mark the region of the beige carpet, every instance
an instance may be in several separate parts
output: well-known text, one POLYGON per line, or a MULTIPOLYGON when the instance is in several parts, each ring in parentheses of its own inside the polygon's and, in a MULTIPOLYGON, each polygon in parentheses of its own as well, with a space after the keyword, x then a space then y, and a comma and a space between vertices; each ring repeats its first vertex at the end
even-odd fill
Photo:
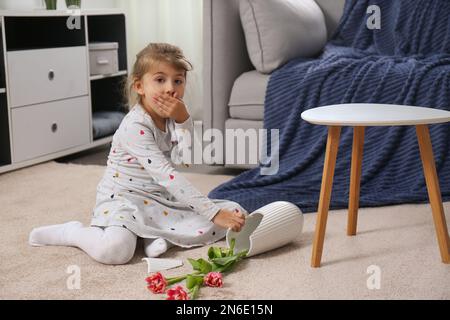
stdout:
MULTIPOLYGON (((330 212, 324 250, 322 268, 310 269, 311 246, 316 214, 306 214, 303 234, 295 243, 268 253, 244 260, 235 271, 224 278, 225 285, 222 289, 202 288, 200 299, 450 299, 450 265, 441 264, 429 205, 404 205, 388 207, 360 209, 359 236, 349 237, 345 236, 346 212, 342 210, 330 212), (372 264, 380 268, 380 289, 368 289, 367 282, 372 275, 366 271, 372 264)), ((63 164, 49 162, 40 165, 0 175, 0 194, 2 230, 0 234, 0 299, 162 299, 147 291, 144 280, 147 274, 147 264, 142 260, 143 251, 140 246, 130 264, 121 266, 105 266, 94 261, 77 248, 59 247, 30 247, 27 243, 28 234, 33 227, 75 220, 88 224, 95 199, 96 186, 103 173, 104 167, 63 164), (66 283, 70 276, 66 270, 73 265, 79 266, 81 273, 81 289, 69 290, 66 283)), ((164 257, 184 259, 185 263, 183 267, 163 273, 169 276, 192 270, 185 258, 206 257, 207 247, 188 250, 173 248, 164 257)), ((231 177, 225 176, 185 174, 204 193, 231 177)), ((445 203, 445 209, 449 221, 450 203, 445 203)), ((222 240, 217 245, 226 245, 222 240)))

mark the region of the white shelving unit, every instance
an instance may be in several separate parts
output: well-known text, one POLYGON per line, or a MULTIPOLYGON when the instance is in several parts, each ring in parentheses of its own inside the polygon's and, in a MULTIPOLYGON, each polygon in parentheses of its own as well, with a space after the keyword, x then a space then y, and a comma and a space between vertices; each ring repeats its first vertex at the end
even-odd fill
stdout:
POLYGON ((77 12, 78 24, 76 28, 68 28, 67 20, 74 17, 70 11, 34 11, 30 12, 12 11, 0 11, 0 173, 39 163, 110 143, 113 135, 94 138, 93 127, 93 115, 99 111, 126 111, 123 101, 122 86, 127 73, 125 14, 117 10, 89 10, 77 12), (89 42, 116 42, 120 45, 118 51, 119 73, 106 75, 90 75, 89 58, 89 42))

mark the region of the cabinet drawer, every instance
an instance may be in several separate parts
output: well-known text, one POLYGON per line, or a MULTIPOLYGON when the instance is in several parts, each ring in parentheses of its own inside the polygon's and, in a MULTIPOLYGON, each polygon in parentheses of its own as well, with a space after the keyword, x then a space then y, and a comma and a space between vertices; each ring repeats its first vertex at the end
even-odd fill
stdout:
POLYGON ((86 47, 59 48, 7 52, 7 58, 9 77, 10 99, 11 108, 23 106, 84 95, 88 95, 88 83, 86 47))
POLYGON ((82 97, 13 109, 12 112, 12 127, 13 157, 15 162, 27 160, 40 156, 56 152, 73 147, 90 143, 90 114, 88 96, 82 97))
POLYGON ((69 14, 66 16, 8 16, 4 17, 4 26, 6 38, 6 43, 7 51, 50 48, 61 47, 65 47, 82 46, 86 44, 85 35, 85 16, 71 16, 69 14), (76 24, 76 28, 68 27, 72 23, 76 24))

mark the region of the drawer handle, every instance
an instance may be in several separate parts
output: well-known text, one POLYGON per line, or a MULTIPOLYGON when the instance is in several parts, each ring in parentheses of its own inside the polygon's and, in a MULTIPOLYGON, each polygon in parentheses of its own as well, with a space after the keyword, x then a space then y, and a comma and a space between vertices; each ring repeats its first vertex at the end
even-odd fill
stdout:
POLYGON ((109 64, 109 60, 105 59, 101 59, 103 60, 97 60, 97 64, 101 65, 105 65, 109 64))
POLYGON ((50 70, 48 74, 48 78, 51 82, 54 78, 55 76, 55 74, 53 70, 50 70))
POLYGON ((53 123, 51 126, 51 128, 52 132, 56 132, 58 128, 57 123, 53 123))

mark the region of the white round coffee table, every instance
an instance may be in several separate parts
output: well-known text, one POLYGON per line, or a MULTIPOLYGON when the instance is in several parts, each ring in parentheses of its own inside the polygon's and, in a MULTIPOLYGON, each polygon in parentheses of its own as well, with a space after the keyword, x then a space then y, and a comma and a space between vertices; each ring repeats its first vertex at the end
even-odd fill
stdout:
POLYGON ((313 247, 311 267, 320 267, 331 194, 335 165, 339 142, 341 126, 354 126, 350 182, 349 205, 349 212, 347 230, 347 235, 355 235, 356 233, 360 186, 360 181, 364 140, 364 132, 365 126, 385 126, 412 125, 416 126, 416 131, 424 172, 431 207, 442 261, 450 264, 450 244, 448 232, 435 165, 431 142, 428 128, 428 124, 450 122, 450 112, 437 109, 409 106, 381 104, 341 104, 315 108, 304 111, 301 115, 302 119, 313 124, 328 125, 328 135, 316 226, 313 247))

